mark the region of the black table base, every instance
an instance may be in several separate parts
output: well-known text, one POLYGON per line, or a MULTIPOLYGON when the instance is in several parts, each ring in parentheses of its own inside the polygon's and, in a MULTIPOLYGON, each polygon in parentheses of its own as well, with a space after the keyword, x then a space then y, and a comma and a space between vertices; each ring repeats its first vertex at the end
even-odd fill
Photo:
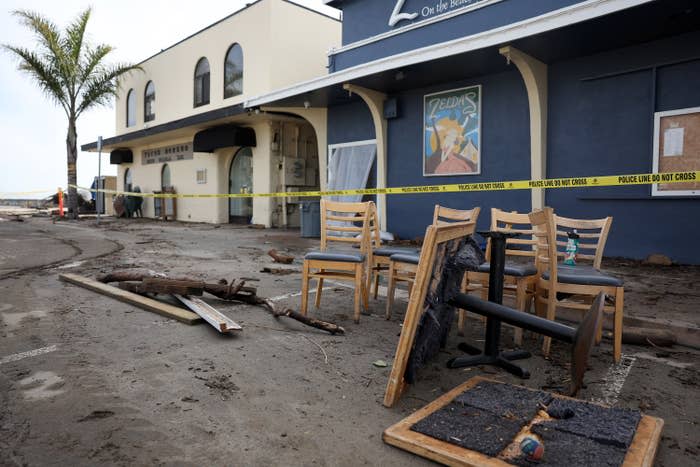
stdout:
MULTIPOLYGON (((456 357, 447 362, 448 368, 458 368, 482 365, 490 365, 499 367, 521 378, 527 379, 531 376, 527 370, 513 363, 512 360, 524 359, 532 356, 529 352, 520 350, 505 352, 500 351, 501 320, 487 314, 484 348, 483 352, 468 344, 464 343, 460 344, 459 349, 471 355, 456 357)), ((489 232, 478 232, 483 236, 491 239, 488 300, 493 303, 501 304, 503 297, 506 239, 519 235, 508 233, 493 231, 489 232)))

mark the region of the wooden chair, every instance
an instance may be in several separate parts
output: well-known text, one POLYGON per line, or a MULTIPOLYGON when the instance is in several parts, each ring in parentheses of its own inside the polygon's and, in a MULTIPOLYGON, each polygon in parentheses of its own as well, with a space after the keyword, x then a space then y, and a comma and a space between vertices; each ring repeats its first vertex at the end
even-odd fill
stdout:
MULTIPOLYGON (((420 255, 420 251, 408 252, 395 252, 389 256, 388 286, 387 291, 386 316, 387 321, 391 318, 391 311, 393 304, 396 282, 403 281, 408 283, 408 292, 410 297, 420 255)), ((480 207, 476 207, 470 210, 458 210, 438 205, 435 205, 433 220, 432 226, 437 226, 457 223, 470 222, 476 225, 480 211, 480 207)))
MULTIPOLYGON (((537 253, 536 262, 539 276, 536 290, 535 303, 537 314, 551 320, 555 320, 557 307, 586 310, 596 295, 602 292, 614 301, 614 305, 605 305, 604 312, 614 312, 614 337, 613 350, 615 363, 620 362, 621 356, 624 293, 623 280, 599 270, 603 252, 612 221, 611 217, 593 220, 579 220, 555 216, 551 208, 546 208, 541 211, 535 211, 529 215, 537 241, 537 253), (590 260, 592 265, 580 264, 569 266, 558 263, 559 256, 563 256, 563 248, 567 243, 560 238, 567 238, 567 231, 561 229, 577 229, 580 237, 579 250, 590 252, 578 254, 578 260, 590 260)), ((543 352, 545 356, 549 355, 551 339, 545 336, 543 346, 543 352)), ((598 342, 602 333, 602 322, 597 332, 598 342)))
MULTIPOLYGON (((515 297, 515 309, 525 312, 530 310, 537 280, 537 269, 535 265, 535 253, 534 246, 536 242, 528 214, 514 211, 508 212, 495 208, 491 208, 491 226, 489 230, 521 234, 517 237, 506 239, 506 260, 504 282, 504 295, 510 295, 515 297), (523 258, 530 261, 515 262, 514 258, 523 258)), ((480 291, 483 299, 487 299, 490 263, 490 239, 487 243, 486 256, 487 261, 479 267, 479 271, 466 273, 464 291, 480 291)), ((464 335, 465 311, 460 309, 458 317, 458 335, 464 335)), ((514 328, 514 340, 516 345, 522 345, 522 328, 514 328)))
POLYGON ((374 206, 374 202, 353 203, 336 202, 321 200, 321 242, 319 250, 310 252, 305 255, 303 267, 301 314, 307 315, 309 280, 316 277, 318 283, 315 304, 316 308, 320 307, 323 284, 325 278, 353 281, 355 286, 354 299, 354 321, 359 324, 360 312, 360 301, 362 300, 364 309, 368 309, 368 264, 372 264, 372 250, 370 246, 370 224, 374 206), (329 248, 330 241, 345 244, 348 248, 343 249, 329 248), (351 248, 352 245, 359 245, 359 250, 351 248))
POLYGON ((416 247, 409 247, 381 245, 381 239, 377 211, 376 206, 371 217, 372 221, 370 227, 370 234, 372 250, 372 262, 370 274, 370 281, 373 281, 373 296, 376 301, 378 295, 379 281, 380 275, 387 274, 387 280, 389 270, 391 254, 408 254, 417 255, 420 253, 420 249, 416 247))

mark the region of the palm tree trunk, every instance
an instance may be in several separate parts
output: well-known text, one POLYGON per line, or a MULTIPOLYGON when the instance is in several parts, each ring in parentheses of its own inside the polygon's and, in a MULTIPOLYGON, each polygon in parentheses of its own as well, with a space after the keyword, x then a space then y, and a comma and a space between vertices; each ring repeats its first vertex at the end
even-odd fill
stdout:
POLYGON ((78 219, 78 195, 76 187, 77 183, 77 142, 76 121, 75 117, 69 116, 69 121, 68 132, 66 141, 67 147, 67 166, 68 190, 68 217, 71 219, 78 219))

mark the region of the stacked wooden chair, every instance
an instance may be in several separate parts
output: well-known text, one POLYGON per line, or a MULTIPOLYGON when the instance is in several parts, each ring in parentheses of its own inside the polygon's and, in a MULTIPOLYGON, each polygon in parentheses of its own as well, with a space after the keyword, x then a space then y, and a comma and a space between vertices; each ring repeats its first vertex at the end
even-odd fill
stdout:
MULTIPOLYGON (((622 331, 624 298, 624 285, 622 280, 601 270, 602 255, 612 221, 611 217, 592 220, 579 220, 556 216, 550 207, 529 214, 536 240, 536 261, 538 273, 535 301, 537 314, 551 320, 555 320, 557 307, 577 309, 585 311, 596 296, 602 291, 608 299, 603 311, 613 313, 614 318, 613 333, 613 351, 615 363, 621 360, 622 331), (569 266, 557 262, 563 254, 568 232, 576 228, 580 239, 578 260, 590 261, 591 265, 581 264, 569 266)), ((543 352, 547 357, 550 351, 551 339, 545 336, 543 346, 543 352)), ((602 323, 597 332, 597 341, 602 337, 602 323)))
MULTIPOLYGON (((389 268, 386 309, 386 320, 390 319, 394 296, 396 283, 400 281, 408 282, 408 292, 410 297, 420 257, 420 252, 415 252, 401 252, 393 254, 389 257, 389 268)), ((456 223, 470 223, 475 226, 480 212, 480 208, 476 207, 470 210, 458 210, 436 205, 434 211, 433 221, 432 226, 438 226, 456 223)))
MULTIPOLYGON (((491 225, 490 230, 511 233, 517 233, 521 235, 506 240, 506 259, 504 283, 504 295, 515 296, 515 309, 526 312, 531 309, 537 281, 537 269, 535 263, 535 253, 534 246, 536 242, 528 214, 514 211, 508 212, 495 208, 491 208, 491 225)), ((486 256, 486 262, 479 267, 479 271, 470 272, 465 275, 464 291, 480 291, 482 299, 487 299, 490 263, 490 239, 487 243, 486 256)), ((465 311, 460 309, 458 319, 458 335, 464 335, 465 317, 465 311)), ((522 328, 514 328, 514 340, 516 345, 522 345, 522 328)))
POLYGON ((376 246, 370 232, 379 228, 371 229, 375 208, 373 202, 356 203, 336 202, 321 200, 321 241, 319 250, 310 252, 305 255, 303 267, 301 314, 307 315, 309 283, 310 279, 317 279, 317 289, 315 301, 316 308, 320 307, 324 279, 345 280, 354 282, 354 322, 359 323, 361 301, 365 311, 368 307, 368 293, 369 265, 373 264, 372 251, 376 246))

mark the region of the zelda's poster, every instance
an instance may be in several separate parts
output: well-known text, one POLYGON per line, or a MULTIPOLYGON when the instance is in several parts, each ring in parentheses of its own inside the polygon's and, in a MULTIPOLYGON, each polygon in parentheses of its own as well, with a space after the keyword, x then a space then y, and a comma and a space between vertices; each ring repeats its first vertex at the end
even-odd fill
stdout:
POLYGON ((423 176, 472 175, 480 173, 480 131, 481 109, 481 86, 472 86, 464 88, 435 93, 424 96, 424 117, 423 122, 424 140, 423 157, 424 163, 423 176))

